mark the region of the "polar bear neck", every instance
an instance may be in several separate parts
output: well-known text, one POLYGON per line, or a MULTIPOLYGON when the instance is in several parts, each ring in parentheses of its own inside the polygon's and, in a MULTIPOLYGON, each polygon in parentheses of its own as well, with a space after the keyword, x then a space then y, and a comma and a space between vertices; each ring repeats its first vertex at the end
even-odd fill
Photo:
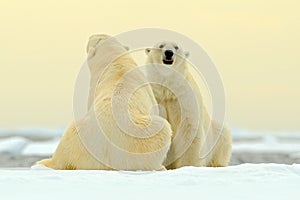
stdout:
POLYGON ((160 103, 164 101, 175 101, 177 100, 177 96, 171 91, 167 88, 180 88, 182 85, 182 90, 178 93, 180 93, 184 94, 185 90, 184 86, 185 84, 181 81, 185 82, 185 79, 189 76, 190 72, 189 67, 190 67, 188 63, 184 60, 171 66, 172 67, 168 66, 163 67, 160 65, 165 65, 158 62, 150 56, 146 59, 146 64, 150 65, 146 68, 146 74, 147 78, 153 82, 151 85, 155 96, 158 103, 160 103))

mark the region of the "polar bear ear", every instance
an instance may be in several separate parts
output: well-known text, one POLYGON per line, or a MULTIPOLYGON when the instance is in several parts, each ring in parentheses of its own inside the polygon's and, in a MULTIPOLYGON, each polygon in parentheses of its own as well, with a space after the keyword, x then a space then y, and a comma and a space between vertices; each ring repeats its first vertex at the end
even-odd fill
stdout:
POLYGON ((89 58, 90 58, 94 56, 96 51, 97 50, 93 47, 89 47, 91 48, 87 48, 88 59, 89 58))
POLYGON ((89 37, 89 39, 86 50, 88 55, 89 55, 89 57, 93 56, 95 53, 95 48, 97 44, 101 39, 100 39, 99 35, 93 35, 89 37))
POLYGON ((185 51, 184 54, 185 58, 188 58, 190 54, 188 51, 185 51))
POLYGON ((125 45, 122 46, 128 51, 131 49, 127 46, 123 46, 125 45))
POLYGON ((145 51, 146 55, 148 55, 150 53, 151 49, 150 48, 146 48, 145 51))
POLYGON ((97 45, 100 41, 105 40, 108 38, 110 38, 110 36, 105 34, 93 34, 95 35, 91 35, 89 38, 88 44, 87 45, 87 49, 86 49, 88 54, 91 55, 96 52, 95 51, 97 45))
POLYGON ((94 49, 94 45, 92 45, 92 41, 89 41, 86 48, 86 51, 89 55, 90 50, 94 49))

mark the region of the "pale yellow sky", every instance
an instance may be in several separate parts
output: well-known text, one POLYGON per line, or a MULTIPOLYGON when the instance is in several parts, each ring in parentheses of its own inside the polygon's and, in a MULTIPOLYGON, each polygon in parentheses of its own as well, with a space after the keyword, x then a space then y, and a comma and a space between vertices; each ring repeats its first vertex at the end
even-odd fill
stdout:
POLYGON ((300 111, 300 57, 300 2, 296 0, 270 1, 253 0, 241 1, 236 0, 216 1, 209 0, 203 1, 196 1, 156 0, 148 1, 134 0, 124 1, 118 0, 102 1, 98 0, 74 1, 33 1, 1 0, 0 5, 0 84, 0 127, 46 126, 50 127, 65 126, 72 120, 72 98, 74 83, 78 72, 85 58, 85 49, 88 36, 94 33, 116 34, 138 28, 151 27, 170 29, 181 33, 195 40, 207 51, 219 70, 223 78, 227 96, 227 121, 231 126, 244 128, 270 130, 300 130, 300 121, 298 115, 300 111))

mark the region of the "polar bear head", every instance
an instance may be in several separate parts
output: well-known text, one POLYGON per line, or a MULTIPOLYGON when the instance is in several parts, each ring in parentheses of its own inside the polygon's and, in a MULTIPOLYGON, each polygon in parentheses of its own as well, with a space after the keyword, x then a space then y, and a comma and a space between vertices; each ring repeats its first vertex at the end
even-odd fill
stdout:
POLYGON ((94 73, 95 75, 95 71, 103 70, 105 66, 106 66, 120 56, 126 53, 128 49, 127 47, 120 43, 117 39, 117 38, 104 34, 96 34, 91 36, 90 35, 89 39, 86 50, 87 50, 87 60, 90 71, 94 73))
POLYGON ((147 48, 145 51, 148 57, 148 63, 154 63, 161 64, 165 65, 169 67, 173 67, 180 66, 185 59, 189 56, 189 52, 185 51, 177 44, 173 42, 172 42, 165 41, 157 43, 153 48, 147 48))
MULTIPOLYGON (((120 44, 115 38, 110 36, 106 34, 96 34, 91 36, 90 35, 86 50, 89 56, 87 57, 91 57, 95 55, 96 48, 100 46, 100 45, 104 43, 104 41, 108 41, 108 40, 110 41, 106 43, 110 45, 111 46, 113 42, 114 44, 115 45, 120 46, 127 51, 129 48, 127 46, 121 45, 120 44)), ((105 45, 103 45, 103 48, 105 48, 105 45)))

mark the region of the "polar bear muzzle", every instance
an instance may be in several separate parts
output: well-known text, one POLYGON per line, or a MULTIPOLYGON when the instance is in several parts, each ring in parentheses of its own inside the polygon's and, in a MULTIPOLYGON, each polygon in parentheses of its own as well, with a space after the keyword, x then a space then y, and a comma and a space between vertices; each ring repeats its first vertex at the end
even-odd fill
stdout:
POLYGON ((174 52, 171 50, 165 50, 163 54, 163 58, 162 60, 164 64, 168 65, 172 65, 174 61, 173 56, 174 56, 174 52))

